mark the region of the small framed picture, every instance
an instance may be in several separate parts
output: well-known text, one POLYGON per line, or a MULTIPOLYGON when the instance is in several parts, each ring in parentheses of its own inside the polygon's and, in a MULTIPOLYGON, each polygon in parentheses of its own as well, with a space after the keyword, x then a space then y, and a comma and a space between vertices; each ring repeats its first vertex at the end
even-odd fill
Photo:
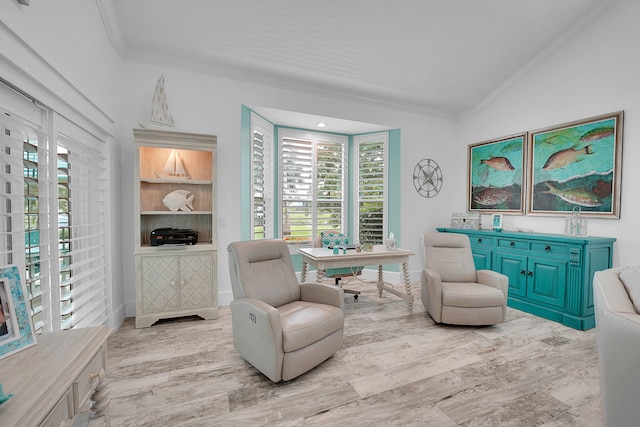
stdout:
POLYGON ((16 266, 0 267, 0 359, 36 344, 36 339, 32 321, 26 299, 26 294, 25 289, 20 280, 18 269, 16 266))
POLYGON ((492 214, 492 229, 495 230, 501 230, 502 228, 502 214, 492 214))

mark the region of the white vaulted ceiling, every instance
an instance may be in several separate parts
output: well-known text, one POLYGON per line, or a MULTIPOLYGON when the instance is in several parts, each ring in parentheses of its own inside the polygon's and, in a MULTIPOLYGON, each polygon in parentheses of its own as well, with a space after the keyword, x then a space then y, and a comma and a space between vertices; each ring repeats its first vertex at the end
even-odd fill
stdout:
POLYGON ((125 58, 297 90, 390 105, 411 110, 454 116, 480 107, 511 82, 531 69, 590 25, 620 0, 275 0, 110 0, 103 0, 103 5, 113 16, 109 30, 112 40, 125 58))

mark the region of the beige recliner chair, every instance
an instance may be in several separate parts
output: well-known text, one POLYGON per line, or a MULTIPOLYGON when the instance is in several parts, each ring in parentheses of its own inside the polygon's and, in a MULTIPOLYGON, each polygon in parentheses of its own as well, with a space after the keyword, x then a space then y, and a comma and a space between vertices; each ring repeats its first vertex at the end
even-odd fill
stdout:
POLYGON ((503 322, 505 318, 508 288, 508 279, 505 275, 489 270, 476 270, 468 236, 463 234, 451 233, 426 233, 422 235, 423 247, 423 259, 425 267, 422 277, 421 298, 424 306, 429 314, 438 323, 465 325, 491 325, 503 322))
POLYGON ((255 240, 230 243, 228 247, 230 273, 234 300, 230 304, 232 320, 234 346, 242 357, 274 382, 292 379, 308 371, 334 354, 343 345, 344 303, 343 291, 339 287, 314 283, 300 284, 295 274, 287 244, 282 240, 255 240))
POLYGON ((605 426, 614 427, 636 426, 640 424, 640 316, 620 278, 623 267, 617 267, 594 273, 593 285, 600 386, 605 426))

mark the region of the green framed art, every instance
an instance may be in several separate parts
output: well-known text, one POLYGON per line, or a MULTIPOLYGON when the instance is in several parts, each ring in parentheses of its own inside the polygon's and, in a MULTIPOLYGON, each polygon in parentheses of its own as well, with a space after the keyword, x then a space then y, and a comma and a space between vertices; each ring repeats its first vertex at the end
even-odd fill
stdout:
POLYGON ((467 210, 474 212, 523 214, 524 210, 525 155, 526 133, 522 133, 479 143, 468 145, 467 210))
POLYGON ((578 206, 583 216, 620 218, 620 202, 623 111, 612 113, 545 128, 529 133, 528 154, 529 160, 527 214, 538 215, 565 215, 571 213, 578 206))

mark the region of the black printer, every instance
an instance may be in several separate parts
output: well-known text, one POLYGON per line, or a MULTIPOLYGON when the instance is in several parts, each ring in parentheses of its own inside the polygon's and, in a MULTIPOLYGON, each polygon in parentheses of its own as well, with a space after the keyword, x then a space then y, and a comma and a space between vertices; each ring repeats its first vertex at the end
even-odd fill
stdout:
POLYGON ((150 240, 151 246, 157 246, 169 244, 172 245, 178 245, 182 244, 189 245, 189 244, 194 245, 198 242, 198 233, 196 230, 188 229, 162 228, 158 228, 151 231, 150 240))

